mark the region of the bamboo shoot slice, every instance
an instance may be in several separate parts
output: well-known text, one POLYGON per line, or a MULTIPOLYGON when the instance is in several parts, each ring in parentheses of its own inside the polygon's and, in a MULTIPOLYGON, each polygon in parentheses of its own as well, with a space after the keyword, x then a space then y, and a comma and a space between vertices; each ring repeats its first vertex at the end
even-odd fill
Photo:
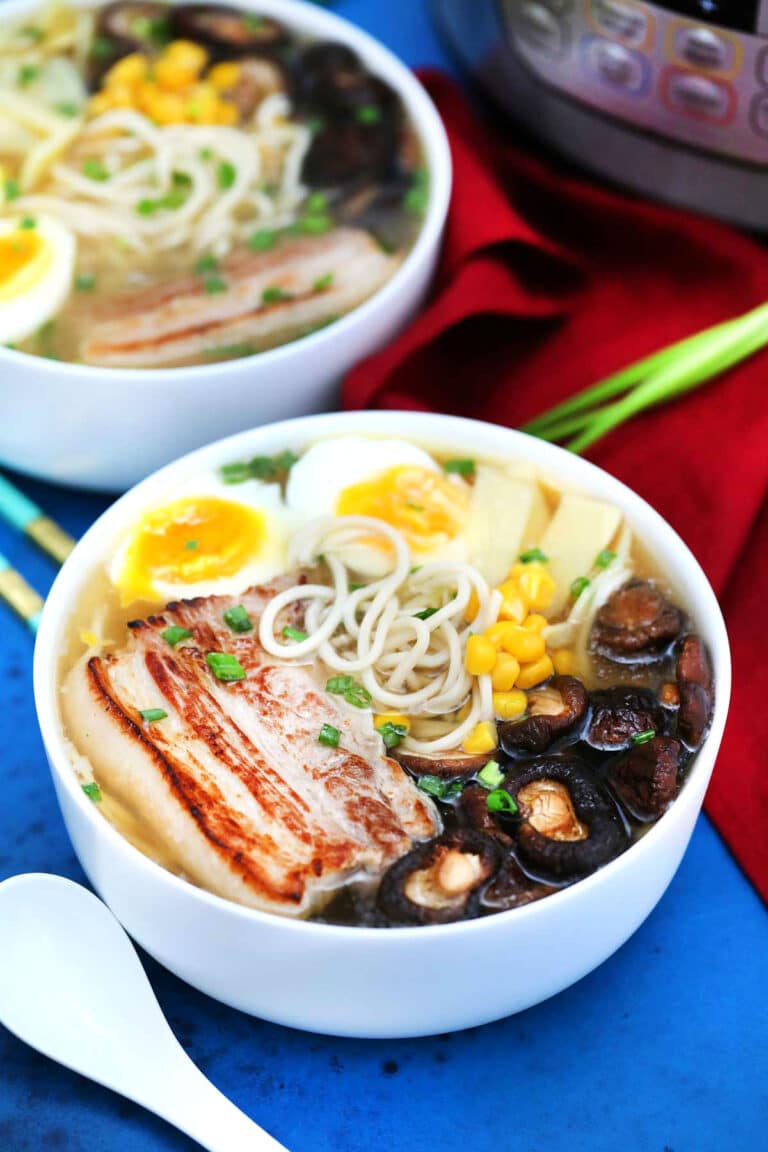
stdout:
POLYGON ((556 584, 556 591, 547 610, 547 615, 557 615, 569 601, 571 583, 579 577, 587 576, 593 568, 598 554, 609 546, 615 537, 622 521, 621 512, 614 506, 576 494, 566 493, 562 498, 556 512, 538 543, 549 559, 549 569, 556 584))
POLYGON ((522 550, 537 541, 546 528, 549 517, 547 505, 540 486, 534 479, 521 479, 497 467, 481 464, 477 466, 470 514, 466 530, 467 560, 478 568, 492 586, 503 581, 522 550))

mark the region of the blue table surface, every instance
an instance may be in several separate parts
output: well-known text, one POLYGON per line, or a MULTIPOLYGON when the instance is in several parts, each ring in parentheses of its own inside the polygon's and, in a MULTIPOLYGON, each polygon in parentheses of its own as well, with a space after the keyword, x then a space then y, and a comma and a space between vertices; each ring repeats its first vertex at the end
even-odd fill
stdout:
MULTIPOLYGON (((564 993, 518 1016, 468 1032, 420 1040, 376 1042, 325 1038, 272 1026, 228 1009, 194 991, 143 956, 161 1005, 188 1053, 218 1087, 294 1152, 395 1152, 424 1149, 533 1152, 557 1146, 575 1152, 747 1152, 768 1147, 768 923, 763 906, 705 817, 700 819, 678 874, 655 911, 625 946, 604 965, 564 993)), ((0 1028, 0 1152, 28 1150, 190 1152, 194 1144, 142 1110, 39 1056, 0 1028)), ((0 620, 1 702, 4 734, 0 812, 0 879, 24 871, 48 871, 84 880, 63 828, 48 776, 31 698, 31 638, 17 621, 2 613, 0 620)), ((412 64, 448 64, 420 0, 341 0, 336 9, 370 30, 412 64)), ((103 497, 67 492, 22 479, 20 485, 75 535, 81 533, 109 502, 103 497)), ((48 561, 0 524, 0 549, 44 593, 54 574, 48 561)), ((429 973, 407 972, 403 979, 429 980, 429 973)), ((514 980, 514 955, 509 956, 509 979, 514 980)))

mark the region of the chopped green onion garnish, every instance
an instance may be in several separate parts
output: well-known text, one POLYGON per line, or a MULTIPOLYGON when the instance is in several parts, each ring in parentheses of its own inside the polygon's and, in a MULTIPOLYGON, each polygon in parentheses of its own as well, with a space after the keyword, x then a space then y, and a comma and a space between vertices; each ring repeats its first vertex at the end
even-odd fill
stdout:
POLYGON ((461 794, 464 786, 462 781, 448 781, 438 776, 430 775, 424 775, 417 778, 417 787, 437 799, 447 800, 461 794))
POLYGON ((406 501, 406 506, 409 508, 418 512, 423 512, 427 510, 421 505, 412 501, 406 501))
POLYGON ((197 274, 203 274, 209 272, 216 271, 219 266, 219 260, 212 254, 206 254, 199 259, 194 267, 197 274))
POLYGON ((381 111, 376 105, 363 105, 356 109, 355 114, 355 119, 358 123, 367 125, 378 124, 381 120, 381 111))
POLYGON ((412 614, 414 617, 423 621, 428 619, 432 616, 437 613, 439 609, 434 607, 429 607, 412 614))
POLYGON ((293 298, 291 294, 287 292, 279 286, 269 286, 263 290, 261 299, 264 304, 276 303, 290 300, 293 298))
POLYGON ((297 232, 313 235, 323 234, 331 229, 332 225, 332 220, 326 213, 311 213, 301 217, 297 222, 296 226, 297 232))
POLYGON ((341 734, 339 730, 333 726, 328 724, 323 724, 318 735, 318 742, 328 747, 335 748, 339 745, 341 734))
POLYGON ((198 155, 200 160, 204 162, 209 161, 213 158, 213 149, 206 147, 199 149, 198 155))
POLYGON ((83 174, 90 179, 97 182, 104 182, 110 179, 110 173, 103 163, 93 158, 89 158, 83 161, 82 168, 83 174))
POLYGON ((423 216, 427 210, 429 195, 429 178, 426 169, 417 169, 412 176, 412 185, 404 199, 404 205, 407 211, 414 215, 423 216))
POLYGON ((92 802, 97 803, 102 800, 102 793, 99 785, 94 781, 82 785, 82 789, 85 794, 92 802))
POLYGON ((549 559, 540 548, 531 548, 519 554, 518 559, 521 563, 526 564, 534 562, 546 563, 549 559))
POLYGON ((518 813, 518 806, 512 796, 504 789, 497 788, 490 792, 487 798, 487 811, 514 815, 518 813))
POLYGON ((313 292, 321 292, 327 290, 332 286, 334 279, 334 273, 330 272, 323 276, 318 278, 313 284, 313 292))
POLYGON ((292 466, 298 462, 298 458, 291 450, 285 450, 273 457, 275 467, 277 471, 289 471, 292 466))
POLYGON ((151 709, 140 710, 140 715, 145 722, 151 724, 167 718, 168 714, 166 711, 160 708, 149 708, 151 709))
POLYGON ((23 64, 18 71, 17 82, 20 87, 25 87, 33 83, 40 76, 40 68, 32 64, 23 64))
POLYGON ((570 586, 570 594, 574 599, 578 599, 583 592, 591 584, 590 580, 586 577, 581 576, 574 579, 570 586))
POLYGON ((253 624, 244 606, 242 605, 237 605, 226 610, 223 614, 223 618, 226 624, 234 631, 238 633, 247 633, 253 629, 253 624))
POLYGON ((355 684, 354 678, 348 674, 344 676, 336 676, 328 679, 326 683, 326 691, 335 694, 343 694, 355 684))
POLYGON ((354 592, 360 589, 365 587, 366 585, 362 583, 350 581, 348 587, 350 592, 354 592))
POLYGON ((648 729, 631 736, 631 743, 634 745, 641 745, 647 743, 655 737, 656 733, 654 729, 648 729))
POLYGON ((344 693, 344 698, 347 703, 358 708, 364 708, 370 705, 372 698, 370 693, 363 685, 355 684, 344 693))
POLYGON ((221 358, 240 358, 252 355, 256 350, 252 344, 246 343, 214 346, 213 347, 204 349, 205 355, 221 358))
POLYGON ((218 276, 212 276, 205 279, 203 286, 206 294, 216 294, 228 291, 227 282, 222 278, 218 276))
POLYGON ((172 625, 161 632, 161 636, 167 643, 173 647, 177 646, 180 642, 191 638, 193 634, 190 630, 180 626, 172 625))
POLYGON ((55 108, 56 112, 65 117, 69 118, 73 118, 79 115, 81 111, 81 107, 72 102, 64 102, 56 103, 55 108))
POLYGON ((13 201, 19 197, 21 193, 20 184, 16 179, 10 178, 5 180, 4 185, 4 197, 7 202, 13 201))
POLYGON ((617 556, 615 552, 609 549, 603 549, 597 556, 594 562, 595 567, 603 569, 607 568, 617 556))
POLYGON ((193 539, 189 539, 185 541, 184 546, 186 550, 195 551, 198 547, 198 541, 193 539))
POLYGON ((206 655, 206 662, 217 679, 224 682, 240 681, 246 678, 245 670, 240 663, 232 654, 212 652, 206 655))
POLYGON ((247 31, 254 33, 261 31, 264 26, 264 17, 249 13, 242 16, 243 23, 247 31))
POLYGON ((273 457, 263 456, 257 456, 246 462, 235 462, 221 466, 222 479, 228 484, 242 483, 249 479, 270 479, 282 472, 287 472, 298 459, 289 449, 273 457))
POLYGON ((305 207, 309 213, 318 213, 326 210, 328 203, 327 196, 321 192, 312 192, 307 199, 305 207))
POLYGON ((388 750, 396 747, 407 734, 407 728, 403 725, 387 722, 376 729, 379 734, 383 739, 385 746, 388 750))
POLYGON ((474 476, 476 469, 476 464, 474 460, 469 458, 458 458, 447 460, 443 462, 443 468, 446 473, 455 473, 464 476, 474 476))
POLYGON ((44 39, 44 33, 42 29, 36 26, 28 25, 20 29, 18 34, 21 36, 34 43, 38 43, 44 39))
POLYGON ((290 626, 285 626, 282 630, 282 634, 284 638, 300 642, 304 641, 308 639, 308 634, 298 629, 296 629, 290 626))
POLYGON ((104 36, 96 36, 92 41, 90 51, 91 55, 100 59, 105 59, 114 53, 114 46, 112 40, 104 36))
POLYGON ((490 790, 498 790, 504 778, 504 774, 500 766, 497 761, 491 759, 487 763, 477 775, 478 782, 484 787, 490 790))
POLYGON ((218 165, 217 176, 218 187, 223 190, 231 188, 235 182, 237 174, 237 170, 233 164, 227 161, 223 161, 218 165))
POLYGON ((90 292, 94 290, 96 286, 96 276, 92 273, 79 273, 75 279, 75 287, 77 291, 86 292, 90 292))
POLYGON ((27 230, 31 230, 36 228, 37 224, 37 220, 33 217, 26 217, 22 218, 19 225, 20 229, 27 230))
POLYGON ((138 214, 146 216, 153 215, 157 210, 159 206, 159 201, 155 199, 150 199, 146 198, 139 201, 136 206, 136 210, 138 214))
POLYGON ((248 240, 248 245, 251 250, 258 251, 266 251, 271 249, 275 246, 277 239, 277 232, 268 230, 260 230, 253 233, 248 240))

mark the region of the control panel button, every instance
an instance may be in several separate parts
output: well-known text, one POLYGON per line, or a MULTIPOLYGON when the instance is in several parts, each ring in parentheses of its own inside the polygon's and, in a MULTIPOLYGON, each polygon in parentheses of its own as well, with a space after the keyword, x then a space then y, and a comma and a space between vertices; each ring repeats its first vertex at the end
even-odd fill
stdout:
POLYGON ((560 55, 565 47, 565 31, 557 15, 545 4, 531 1, 520 4, 515 19, 515 29, 521 39, 538 51, 551 56, 560 55))
POLYGON ((605 85, 635 96, 646 89, 649 76, 649 65, 644 57, 615 42, 599 38, 593 38, 586 46, 586 59, 587 69, 605 85))
POLYGON ((734 44, 707 27, 689 27, 679 29, 675 37, 675 48, 677 57, 693 66, 713 70, 727 70, 732 66, 734 54, 734 44))
POLYGON ((664 101, 669 109, 709 123, 721 125, 730 122, 736 111, 737 96, 735 90, 730 85, 703 75, 668 68, 662 78, 662 90, 664 101))
POLYGON ((750 124, 754 132, 758 135, 764 138, 768 138, 768 93, 757 93, 752 100, 749 111, 750 124))
POLYGON ((651 28, 649 14, 643 6, 624 0, 591 0, 589 15, 595 30, 607 36, 619 40, 626 45, 637 48, 648 47, 649 35, 651 28))

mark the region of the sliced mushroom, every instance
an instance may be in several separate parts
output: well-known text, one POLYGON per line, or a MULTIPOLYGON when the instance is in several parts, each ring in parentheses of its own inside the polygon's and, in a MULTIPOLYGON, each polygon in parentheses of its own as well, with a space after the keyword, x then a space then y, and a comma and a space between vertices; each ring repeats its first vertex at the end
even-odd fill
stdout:
POLYGON ((224 94, 236 105, 242 120, 248 119, 265 98, 274 93, 287 90, 287 80, 282 69, 275 61, 262 57, 251 57, 238 60, 239 74, 237 80, 224 94))
POLYGON ((90 87, 95 87, 107 71, 121 58, 135 51, 152 52, 168 38, 170 9, 168 5, 161 3, 119 0, 101 9, 96 22, 95 33, 91 43, 87 63, 87 79, 90 87))
POLYGON ((414 227, 414 217, 404 210, 404 201, 412 184, 413 176, 398 173, 384 183, 372 183, 362 188, 355 188, 352 195, 339 205, 338 216, 341 222, 361 227, 373 235, 386 247, 391 250, 407 247, 413 239, 414 227))
POLYGON ((678 734, 690 749, 698 748, 709 725, 714 701, 712 668, 706 649, 700 637, 689 633, 682 641, 677 659, 676 672, 680 703, 677 728, 678 734))
POLYGON ((495 817, 488 809, 488 791, 479 785, 470 785, 463 790, 455 806, 455 814, 460 826, 471 828, 495 838, 506 847, 511 847, 512 839, 502 828, 495 817))
POLYGON ((584 738, 587 743, 594 748, 607 751, 620 751, 630 746, 632 737, 651 730, 656 734, 664 731, 664 713, 653 693, 645 689, 628 686, 617 686, 612 688, 593 692, 590 696, 591 716, 584 738))
POLYGON ((380 909, 392 924, 410 925, 444 923, 476 915, 478 911, 477 892, 496 872, 501 862, 501 849, 493 839, 473 830, 461 829, 420 845, 390 867, 382 879, 377 900, 380 909))
POLYGON ((507 778, 504 786, 519 806, 521 819, 512 827, 520 863, 538 879, 559 883, 569 883, 589 875, 623 851, 628 842, 627 832, 615 806, 591 778, 585 765, 575 758, 548 758, 529 765, 521 772, 507 778))
POLYGON ((489 754, 469 754, 459 749, 446 751, 441 753, 423 754, 411 752, 402 749, 398 746, 391 753, 400 764, 413 774, 417 776, 432 775, 447 779, 456 779, 471 775, 483 768, 489 759, 489 754))
POLYGON ((683 613, 667 600, 652 582, 633 578, 612 594, 596 614, 591 640, 594 650, 614 661, 627 663, 648 662, 660 659, 671 643, 679 634, 683 625, 683 613))
POLYGON ((582 683, 573 676, 556 676, 547 684, 532 690, 527 695, 527 712, 521 720, 504 722, 498 727, 501 744, 505 751, 513 754, 521 751, 539 753, 548 749, 556 739, 577 728, 586 714, 588 703, 588 695, 582 683))
POLYGON ((678 740, 665 736, 659 736, 632 749, 609 764, 606 775, 608 782, 627 811, 638 820, 645 822, 656 820, 667 808, 679 791, 678 773, 683 757, 683 747, 678 740))
POLYGON ((326 119, 320 115, 318 131, 314 135, 303 165, 302 178, 314 187, 361 182, 384 176, 393 168, 397 157, 398 133, 395 125, 390 121, 370 123, 349 119, 342 120, 326 119))
POLYGON ((201 43, 212 50, 219 58, 256 54, 271 54, 279 51, 288 41, 287 32, 281 24, 270 17, 231 7, 215 4, 185 4, 172 8, 171 21, 174 34, 201 43))
POLYGON ((506 857, 500 869, 483 891, 480 900, 482 907, 491 912, 498 912, 513 909, 535 901, 556 891, 556 887, 533 880, 527 876, 512 855, 506 857))

